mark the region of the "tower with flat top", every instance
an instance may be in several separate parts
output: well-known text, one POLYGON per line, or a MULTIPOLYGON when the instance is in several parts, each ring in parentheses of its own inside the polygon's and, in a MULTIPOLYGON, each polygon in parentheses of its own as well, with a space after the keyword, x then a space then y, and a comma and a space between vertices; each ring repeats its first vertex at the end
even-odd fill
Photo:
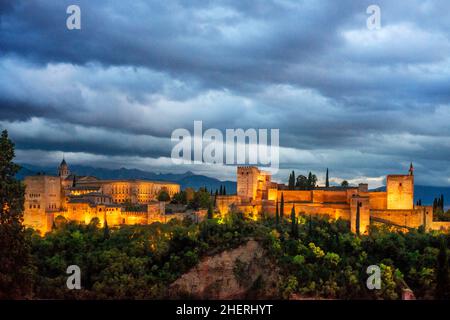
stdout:
POLYGON ((408 210, 414 208, 414 168, 411 162, 410 167, 409 174, 405 175, 388 175, 386 181, 387 203, 387 210, 408 210))

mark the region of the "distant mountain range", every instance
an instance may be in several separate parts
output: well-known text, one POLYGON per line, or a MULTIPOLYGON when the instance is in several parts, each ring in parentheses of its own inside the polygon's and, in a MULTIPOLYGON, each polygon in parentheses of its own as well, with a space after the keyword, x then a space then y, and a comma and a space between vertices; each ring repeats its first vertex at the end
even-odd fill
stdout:
MULTIPOLYGON (((100 179, 137 179, 157 181, 167 181, 179 183, 182 189, 183 190, 189 187, 196 189, 204 187, 215 192, 215 190, 220 188, 221 185, 225 187, 227 194, 232 194, 236 193, 236 182, 232 181, 223 181, 203 175, 197 175, 189 171, 182 174, 174 174, 170 173, 166 174, 150 172, 137 169, 130 169, 124 168, 116 169, 96 168, 88 166, 76 165, 71 165, 70 170, 76 174, 81 176, 86 175, 94 176, 100 179)), ((57 172, 56 168, 36 166, 28 164, 20 164, 22 167, 16 177, 22 181, 25 176, 32 175, 39 173, 44 173, 56 176, 57 172)))

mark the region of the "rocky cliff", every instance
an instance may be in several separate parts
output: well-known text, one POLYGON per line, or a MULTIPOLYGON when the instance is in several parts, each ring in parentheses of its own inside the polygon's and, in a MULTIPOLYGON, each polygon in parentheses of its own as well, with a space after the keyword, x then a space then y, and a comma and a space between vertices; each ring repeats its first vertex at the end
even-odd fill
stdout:
POLYGON ((213 256, 206 257, 198 264, 188 272, 184 274, 172 284, 169 289, 169 295, 173 298, 221 299, 269 299, 278 297, 279 272, 277 267, 271 262, 262 246, 256 240, 250 240, 237 248, 223 252, 213 256))

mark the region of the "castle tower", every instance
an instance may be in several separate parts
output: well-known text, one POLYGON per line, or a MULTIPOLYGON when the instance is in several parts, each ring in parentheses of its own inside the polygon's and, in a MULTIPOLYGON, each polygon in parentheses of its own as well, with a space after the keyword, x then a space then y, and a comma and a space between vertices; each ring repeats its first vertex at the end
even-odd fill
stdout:
POLYGON ((388 175, 386 181, 387 203, 387 210, 409 210, 414 208, 414 168, 411 162, 408 175, 388 175))
POLYGON ((60 179, 65 179, 70 175, 70 171, 68 166, 63 156, 63 159, 60 165, 59 166, 58 171, 58 175, 62 178, 60 179))
POLYGON ((351 232, 359 234, 365 234, 369 231, 370 219, 370 210, 369 197, 367 196, 354 195, 351 199, 350 206, 350 218, 351 232))
POLYGON ((249 167, 237 167, 237 195, 244 201, 249 201, 256 200, 267 199, 268 189, 270 187, 271 179, 271 174, 268 172, 260 170, 256 167, 251 166, 249 167))

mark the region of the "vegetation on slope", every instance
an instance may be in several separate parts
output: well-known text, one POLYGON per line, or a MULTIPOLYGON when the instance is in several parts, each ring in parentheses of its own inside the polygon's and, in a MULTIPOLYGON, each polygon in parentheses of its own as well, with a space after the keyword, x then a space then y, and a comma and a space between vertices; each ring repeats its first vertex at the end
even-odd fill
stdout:
POLYGON ((444 241, 449 241, 449 236, 437 233, 426 233, 422 230, 404 233, 382 228, 372 228, 370 236, 357 236, 349 232, 347 222, 301 216, 295 229, 289 220, 285 219, 277 224, 273 218, 260 221, 246 220, 241 214, 234 214, 225 219, 209 219, 197 225, 188 219, 182 222, 173 220, 166 224, 156 223, 146 226, 126 226, 104 230, 98 226, 98 219, 87 225, 61 221, 52 232, 42 237, 28 229, 36 268, 34 284, 34 298, 109 298, 113 299, 134 298, 166 298, 168 285, 198 263, 201 257, 239 246, 251 237, 260 240, 268 252, 268 259, 272 259, 279 267, 282 280, 280 294, 272 298, 290 298, 296 295, 303 297, 353 299, 399 299, 406 282, 418 298, 432 299, 437 295, 442 298, 449 294, 448 279, 447 247, 441 248, 444 241), (78 265, 82 271, 82 290, 66 290, 66 267, 73 264, 78 265), (368 275, 365 271, 369 265, 379 265, 382 272, 382 290, 370 290, 365 286, 368 275), (436 286, 439 275, 441 286, 436 286))

